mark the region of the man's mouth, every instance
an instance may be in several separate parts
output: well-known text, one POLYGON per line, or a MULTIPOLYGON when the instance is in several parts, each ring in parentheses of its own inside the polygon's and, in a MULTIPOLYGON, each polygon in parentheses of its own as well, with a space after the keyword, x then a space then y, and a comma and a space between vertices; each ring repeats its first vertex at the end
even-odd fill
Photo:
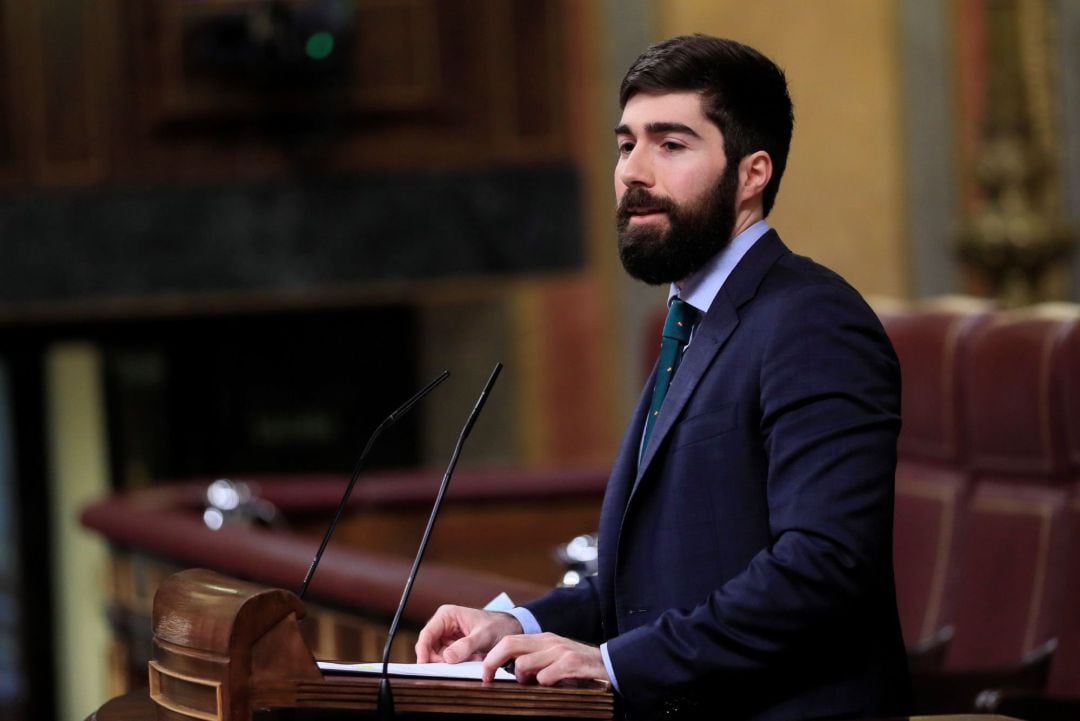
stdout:
POLYGON ((641 220, 649 219, 664 214, 667 212, 659 208, 649 207, 639 207, 629 209, 629 215, 632 220, 636 219, 641 220))
POLYGON ((629 188, 621 199, 617 211, 618 223, 623 227, 634 225, 670 224, 670 219, 677 209, 675 204, 664 198, 652 196, 640 188, 629 188))

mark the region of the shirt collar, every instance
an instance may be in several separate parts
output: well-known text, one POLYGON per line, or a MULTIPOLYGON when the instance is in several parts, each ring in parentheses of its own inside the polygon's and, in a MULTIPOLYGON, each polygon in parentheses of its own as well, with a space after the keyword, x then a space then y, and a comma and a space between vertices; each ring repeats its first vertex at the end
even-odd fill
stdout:
POLYGON ((669 287, 668 302, 677 297, 692 306, 702 314, 708 311, 715 297, 737 264, 754 243, 770 229, 767 220, 763 219, 756 222, 737 235, 719 252, 697 271, 683 281, 681 291, 674 283, 669 287))

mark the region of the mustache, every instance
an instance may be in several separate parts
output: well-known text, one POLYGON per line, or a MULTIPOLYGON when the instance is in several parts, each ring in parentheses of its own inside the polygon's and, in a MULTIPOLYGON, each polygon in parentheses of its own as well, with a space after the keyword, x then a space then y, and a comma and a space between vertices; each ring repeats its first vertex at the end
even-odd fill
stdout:
POLYGON ((631 215, 636 211, 647 209, 670 214, 677 209, 676 203, 669 198, 658 196, 654 196, 642 187, 635 186, 627 190, 622 197, 616 210, 616 218, 621 223, 626 223, 631 215))

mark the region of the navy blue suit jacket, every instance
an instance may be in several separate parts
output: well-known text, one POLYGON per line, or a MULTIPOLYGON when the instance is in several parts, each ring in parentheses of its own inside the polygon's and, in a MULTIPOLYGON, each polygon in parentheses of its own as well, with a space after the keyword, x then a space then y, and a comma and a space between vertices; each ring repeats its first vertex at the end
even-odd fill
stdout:
POLYGON ((557 589, 527 605, 544 630, 594 643, 606 641, 623 700, 634 716, 648 717, 676 707, 721 713, 725 718, 778 720, 852 716, 884 716, 904 712, 908 681, 896 607, 891 554, 894 477, 899 416, 900 379, 897 359, 878 320, 859 295, 835 273, 789 251, 771 230, 743 256, 699 324, 677 371, 640 466, 637 455, 653 380, 649 380, 617 455, 607 487, 599 525, 599 574, 575 589, 557 589))

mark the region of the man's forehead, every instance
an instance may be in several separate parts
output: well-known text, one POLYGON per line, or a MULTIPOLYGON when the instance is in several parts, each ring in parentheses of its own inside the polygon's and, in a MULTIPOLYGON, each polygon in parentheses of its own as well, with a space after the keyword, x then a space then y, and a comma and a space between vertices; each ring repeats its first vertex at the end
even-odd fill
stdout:
POLYGON ((684 126, 700 136, 704 135, 712 124, 704 114, 701 95, 695 91, 664 93, 637 93, 628 100, 623 110, 616 132, 652 132, 651 127, 663 131, 675 130, 675 126, 684 126))

